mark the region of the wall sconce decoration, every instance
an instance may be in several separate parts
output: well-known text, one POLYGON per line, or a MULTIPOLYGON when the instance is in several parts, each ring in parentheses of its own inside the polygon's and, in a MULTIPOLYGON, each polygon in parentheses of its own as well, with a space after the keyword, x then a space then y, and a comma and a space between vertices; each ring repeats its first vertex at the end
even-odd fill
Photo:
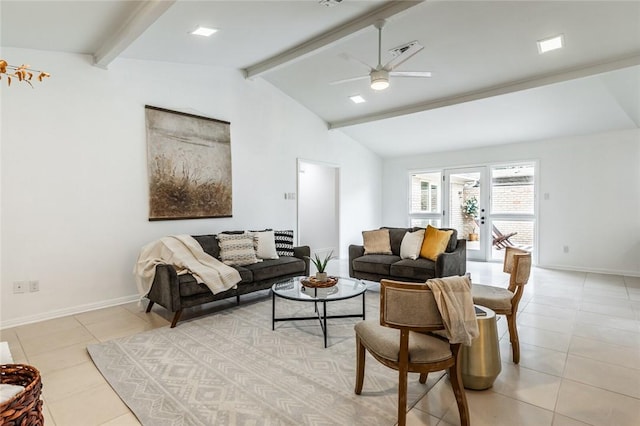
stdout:
POLYGON ((14 66, 9 64, 4 59, 0 59, 0 80, 5 74, 7 80, 8 86, 10 86, 13 78, 19 79, 17 81, 25 82, 33 87, 31 81, 34 76, 36 72, 38 81, 43 81, 44 78, 51 77, 49 73, 43 71, 33 70, 30 69, 30 65, 23 64, 19 66, 14 66))

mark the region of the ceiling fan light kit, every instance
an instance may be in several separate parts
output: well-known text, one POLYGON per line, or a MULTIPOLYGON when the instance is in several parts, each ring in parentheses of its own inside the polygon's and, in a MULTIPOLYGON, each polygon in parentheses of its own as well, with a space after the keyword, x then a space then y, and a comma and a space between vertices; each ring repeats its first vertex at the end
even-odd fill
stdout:
POLYGON ((371 83, 370 87, 374 90, 383 90, 389 87, 389 72, 384 69, 378 69, 376 70, 372 70, 370 75, 371 77, 371 83))

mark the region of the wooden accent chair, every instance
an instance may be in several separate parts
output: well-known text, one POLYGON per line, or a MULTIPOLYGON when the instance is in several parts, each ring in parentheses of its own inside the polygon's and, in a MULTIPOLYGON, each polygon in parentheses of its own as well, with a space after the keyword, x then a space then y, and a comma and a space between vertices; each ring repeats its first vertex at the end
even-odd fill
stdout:
POLYGON ((382 279, 381 283, 380 304, 380 321, 363 321, 355 325, 357 358, 355 393, 360 395, 363 387, 366 351, 382 364, 399 372, 398 399, 398 426, 405 426, 406 422, 407 388, 408 372, 420 373, 419 382, 425 384, 428 373, 448 369, 459 412, 462 426, 470 425, 469 412, 465 392, 462 384, 460 362, 461 357, 460 344, 452 344, 446 339, 426 332, 445 329, 432 292, 425 283, 408 283, 382 279))
POLYGON ((472 284, 472 293, 474 304, 481 305, 493 310, 497 314, 505 315, 507 320, 512 350, 512 359, 515 364, 519 364, 520 356, 519 339, 516 324, 516 316, 519 304, 524 290, 524 286, 528 281, 531 269, 531 253, 525 250, 513 247, 506 247, 503 269, 504 272, 510 274, 509 286, 506 288, 486 285, 472 284))

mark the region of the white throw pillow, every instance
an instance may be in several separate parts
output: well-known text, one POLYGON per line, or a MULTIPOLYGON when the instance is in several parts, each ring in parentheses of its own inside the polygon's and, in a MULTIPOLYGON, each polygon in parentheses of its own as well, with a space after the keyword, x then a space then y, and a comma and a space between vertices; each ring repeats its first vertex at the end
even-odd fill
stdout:
POLYGON ((419 257, 424 237, 425 231, 426 230, 422 229, 414 232, 408 232, 405 234, 401 243, 400 254, 401 259, 410 259, 414 260, 419 257))
POLYGON ((279 257, 276 250, 276 247, 274 231, 269 231, 249 232, 253 235, 254 241, 254 247, 256 251, 256 257, 259 259, 278 259, 279 257))

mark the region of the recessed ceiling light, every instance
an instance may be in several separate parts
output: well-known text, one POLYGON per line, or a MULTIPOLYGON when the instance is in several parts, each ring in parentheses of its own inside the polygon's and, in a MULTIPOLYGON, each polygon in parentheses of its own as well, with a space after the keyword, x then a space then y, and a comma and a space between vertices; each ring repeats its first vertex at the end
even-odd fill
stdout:
POLYGON ((563 34, 549 38, 537 41, 537 45, 539 54, 542 54, 552 50, 559 49, 563 47, 563 34))
POLYGON ((198 35, 208 37, 218 31, 219 30, 200 26, 198 28, 191 32, 192 35, 198 35))
POLYGON ((353 102, 357 104, 366 102, 366 100, 360 95, 356 95, 348 97, 353 101, 353 102))

